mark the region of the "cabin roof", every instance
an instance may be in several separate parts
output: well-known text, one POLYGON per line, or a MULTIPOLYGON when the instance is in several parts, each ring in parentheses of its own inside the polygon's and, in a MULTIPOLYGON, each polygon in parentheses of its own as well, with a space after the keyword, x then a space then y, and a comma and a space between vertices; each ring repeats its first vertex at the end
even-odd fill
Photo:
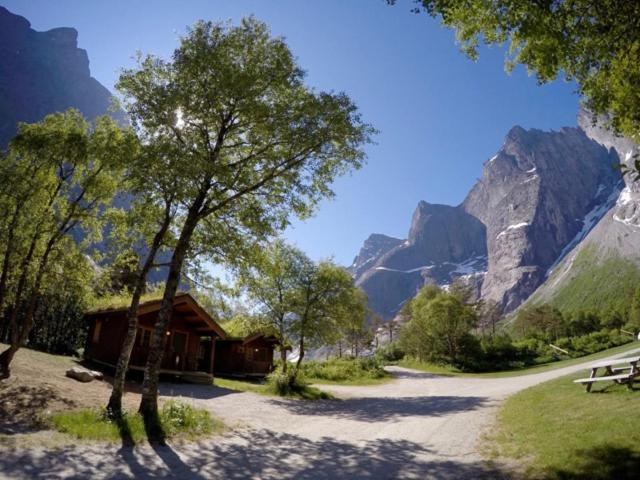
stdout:
POLYGON ((228 336, 222 340, 232 342, 238 342, 246 345, 255 341, 261 338, 266 342, 275 344, 280 343, 275 336, 261 333, 257 333, 244 337, 234 337, 228 336))
MULTIPOLYGON (((195 323, 205 323, 208 330, 212 330, 223 339, 227 339, 228 335, 224 330, 214 319, 211 315, 205 311, 189 293, 180 293, 175 296, 174 301, 174 315, 178 315, 188 321, 192 321, 195 323)), ((159 311, 163 300, 159 298, 140 303, 138 311, 138 316, 159 311)), ((128 309, 128 305, 123 307, 100 309, 93 310, 86 313, 85 317, 91 318, 116 313, 125 313, 128 309)))

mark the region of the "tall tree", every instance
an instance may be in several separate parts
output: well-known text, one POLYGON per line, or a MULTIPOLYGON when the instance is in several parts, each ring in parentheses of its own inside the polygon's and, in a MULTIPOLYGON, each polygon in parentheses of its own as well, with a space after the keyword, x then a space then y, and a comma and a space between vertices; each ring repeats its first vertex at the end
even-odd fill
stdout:
POLYGON ((298 249, 288 245, 281 240, 277 240, 249 263, 242 266, 239 277, 239 284, 261 313, 261 317, 253 317, 267 330, 275 335, 279 342, 282 370, 287 372, 287 350, 292 343, 294 331, 294 320, 292 316, 295 296, 299 287, 299 280, 300 270, 306 261, 305 255, 298 249))
POLYGON ((324 345, 333 345, 338 338, 344 334, 345 327, 351 320, 349 313, 350 309, 355 319, 363 323, 365 311, 363 307, 359 313, 356 305, 363 306, 362 299, 358 289, 354 286, 352 277, 346 270, 328 261, 324 261, 316 264, 307 259, 301 266, 298 274, 297 287, 293 304, 293 329, 298 348, 298 358, 290 381, 295 382, 302 362, 308 349, 324 345))
POLYGON ((198 22, 181 41, 170 62, 151 57, 142 58, 138 67, 124 72, 118 83, 128 112, 138 130, 148 138, 161 139, 172 160, 160 174, 172 179, 181 213, 175 224, 176 239, 169 265, 162 304, 154 330, 144 377, 140 410, 149 424, 157 417, 158 379, 166 330, 172 315, 173 302, 185 262, 210 248, 226 248, 227 239, 216 233, 223 224, 239 234, 270 234, 286 225, 291 212, 306 217, 320 199, 332 194, 329 185, 335 177, 362 165, 364 155, 361 146, 369 140, 372 129, 361 121, 356 108, 345 94, 315 93, 303 84, 304 75, 283 40, 271 37, 266 25, 250 17, 236 27, 208 22, 198 22))
MULTIPOLYGON (((568 80, 575 80, 590 110, 598 114, 611 114, 610 121, 613 128, 640 143, 640 97, 638 86, 640 79, 640 2, 625 0, 546 0, 542 1, 520 0, 414 0, 416 11, 425 11, 431 16, 440 18, 443 24, 455 29, 462 51, 474 60, 478 58, 478 47, 481 42, 488 44, 509 44, 506 67, 509 71, 517 64, 524 64, 529 71, 535 73, 540 84, 551 81, 562 75, 568 80)), ((393 5, 397 0, 386 0, 393 5)))
MULTIPOLYGON (((10 171, 3 180, 21 186, 28 184, 25 175, 33 165, 37 165, 37 174, 42 182, 17 210, 28 219, 22 224, 27 231, 24 248, 17 261, 18 278, 13 293, 13 303, 9 311, 10 345, 0 356, 0 376, 10 376, 9 366, 16 352, 26 341, 33 327, 35 315, 47 277, 57 256, 63 256, 70 243, 74 232, 84 231, 89 241, 99 238, 101 228, 98 213, 112 202, 119 180, 120 174, 134 144, 132 132, 121 130, 110 117, 99 117, 92 128, 77 110, 70 110, 64 113, 49 115, 40 123, 20 126, 17 136, 12 140, 10 148, 18 162, 29 166, 10 171), (38 158, 34 163, 30 158, 38 158)), ((5 251, 5 260, 10 252, 5 251)))

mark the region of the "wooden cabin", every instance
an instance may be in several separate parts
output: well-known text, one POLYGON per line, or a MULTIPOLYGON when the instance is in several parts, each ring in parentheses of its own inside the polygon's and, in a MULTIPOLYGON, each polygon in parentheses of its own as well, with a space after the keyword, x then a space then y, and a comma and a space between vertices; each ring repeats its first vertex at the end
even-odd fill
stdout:
MULTIPOLYGON (((175 295, 173 314, 166 333, 165 349, 160 373, 178 376, 188 381, 211 383, 214 370, 216 339, 227 339, 227 334, 205 310, 187 293, 175 295)), ((85 317, 90 325, 85 351, 86 358, 97 363, 115 367, 127 329, 127 307, 88 312, 85 317)), ((161 299, 140 303, 138 329, 129 367, 132 370, 143 370, 147 359, 151 336, 162 301, 161 299)))
POLYGON ((273 364, 274 348, 279 342, 275 337, 262 334, 256 334, 243 338, 237 338, 217 339, 215 348, 214 371, 215 375, 226 376, 265 376, 273 370, 273 364))

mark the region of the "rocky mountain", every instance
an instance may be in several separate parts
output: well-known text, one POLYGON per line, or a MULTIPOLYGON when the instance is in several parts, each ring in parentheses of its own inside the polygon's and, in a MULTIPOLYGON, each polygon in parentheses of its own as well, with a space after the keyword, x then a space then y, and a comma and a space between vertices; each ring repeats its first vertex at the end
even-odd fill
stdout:
MULTIPOLYGON (((604 211, 596 225, 578 242, 572 242, 566 249, 565 255, 549 270, 547 278, 527 302, 549 302, 561 308, 571 309, 579 307, 591 309, 619 310, 618 302, 628 303, 636 287, 640 282, 640 246, 638 242, 640 231, 640 185, 627 175, 600 208, 604 211)), ((578 117, 579 126, 591 139, 618 156, 623 164, 631 167, 635 156, 640 154, 640 148, 627 139, 616 135, 602 126, 604 119, 595 124, 591 115, 582 109, 578 117)))
POLYGON ((65 110, 70 107, 78 108, 87 118, 92 119, 99 115, 107 113, 111 100, 111 93, 96 80, 90 76, 88 53, 77 46, 78 32, 72 28, 57 28, 44 32, 38 32, 32 29, 28 20, 12 13, 0 5, 0 147, 5 146, 15 133, 18 122, 37 122, 49 113, 65 110))
POLYGON ((407 241, 375 256, 368 256, 366 266, 356 259, 351 268, 357 283, 368 293, 372 309, 387 318, 392 317, 406 300, 412 297, 421 286, 428 282, 447 285, 454 281, 463 282, 472 287, 482 298, 496 300, 505 312, 513 311, 547 280, 548 276, 577 245, 581 244, 599 222, 605 221, 606 213, 617 203, 621 222, 640 222, 640 211, 636 213, 635 203, 624 200, 635 196, 635 190, 624 187, 620 171, 615 168, 627 151, 624 141, 585 121, 589 114, 580 111, 579 126, 548 132, 534 129, 526 130, 517 126, 509 131, 501 148, 484 166, 481 179, 475 184, 461 205, 454 207, 420 202, 414 214, 407 241))

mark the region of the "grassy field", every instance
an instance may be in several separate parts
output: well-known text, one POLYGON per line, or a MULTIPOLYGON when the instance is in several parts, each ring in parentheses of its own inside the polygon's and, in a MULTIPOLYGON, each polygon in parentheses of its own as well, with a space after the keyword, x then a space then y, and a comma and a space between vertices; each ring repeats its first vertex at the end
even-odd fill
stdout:
POLYGON ((400 366, 414 369, 430 373, 448 376, 464 376, 482 378, 498 378, 518 376, 539 373, 595 360, 635 349, 640 348, 640 343, 635 342, 624 345, 581 357, 538 365, 521 369, 482 373, 468 373, 462 372, 454 367, 447 365, 442 365, 420 362, 413 359, 403 359, 397 364, 400 366))
POLYGON ((539 478, 564 480, 590 479, 596 480, 612 479, 621 480, 640 478, 640 385, 636 382, 635 390, 629 391, 626 386, 613 384, 595 384, 592 393, 586 394, 584 387, 573 383, 573 379, 589 376, 587 371, 567 376, 530 388, 510 397, 499 412, 495 431, 489 436, 491 455, 515 459, 522 464, 527 478, 539 478))
MULTIPOLYGON (((130 444, 136 444, 146 440, 147 436, 144 423, 141 416, 137 413, 126 413, 120 421, 109 420, 101 409, 88 409, 59 412, 53 414, 45 420, 53 429, 81 440, 115 442, 122 442, 130 444)), ((201 410, 180 402, 168 401, 161 407, 159 414, 159 420, 162 431, 166 439, 183 439, 192 440, 223 431, 225 427, 221 421, 212 418, 207 410, 201 410)))
MULTIPOLYGON (((268 396, 278 396, 271 388, 268 384, 252 380, 242 379, 236 379, 220 378, 218 377, 214 379, 214 385, 236 391, 244 391, 252 392, 268 396)), ((289 397, 307 400, 331 399, 335 398, 331 394, 323 391, 310 385, 306 385, 295 392, 289 397)))

